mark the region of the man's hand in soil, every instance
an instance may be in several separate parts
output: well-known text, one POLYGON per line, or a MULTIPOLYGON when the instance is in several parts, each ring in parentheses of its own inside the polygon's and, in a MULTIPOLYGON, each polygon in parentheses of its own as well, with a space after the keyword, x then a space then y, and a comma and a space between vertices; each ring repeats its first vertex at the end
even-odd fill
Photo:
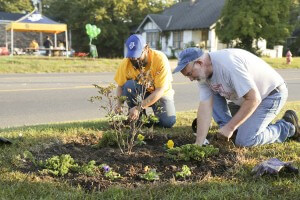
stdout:
POLYGON ((140 111, 139 111, 137 106, 133 107, 129 110, 129 119, 132 121, 138 120, 140 111))
POLYGON ((122 106, 121 105, 117 105, 115 109, 114 108, 114 112, 117 114, 120 114, 122 111, 122 106))
POLYGON ((219 134, 224 137, 229 141, 229 140, 232 136, 234 132, 234 130, 232 130, 226 123, 226 125, 221 128, 220 127, 219 134))

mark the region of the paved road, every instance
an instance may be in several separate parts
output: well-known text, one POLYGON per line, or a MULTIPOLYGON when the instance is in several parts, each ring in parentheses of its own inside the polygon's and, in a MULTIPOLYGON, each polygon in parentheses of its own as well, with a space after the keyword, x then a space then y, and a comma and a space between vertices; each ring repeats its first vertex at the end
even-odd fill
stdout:
MULTIPOLYGON (((73 74, 22 74, 0 75, 0 128, 16 126, 40 124, 47 123, 95 119, 104 116, 104 113, 98 110, 99 105, 90 103, 88 100, 92 95, 97 95, 96 89, 91 85, 95 83, 103 85, 109 84, 113 79, 113 73, 93 73, 79 74, 75 73, 73 74)), ((197 108, 197 87, 195 82, 191 82, 179 73, 174 75, 175 102, 177 111, 191 110, 197 108)), ((278 70, 280 74, 284 77, 288 84, 289 88, 289 101, 300 101, 300 70, 278 70)))

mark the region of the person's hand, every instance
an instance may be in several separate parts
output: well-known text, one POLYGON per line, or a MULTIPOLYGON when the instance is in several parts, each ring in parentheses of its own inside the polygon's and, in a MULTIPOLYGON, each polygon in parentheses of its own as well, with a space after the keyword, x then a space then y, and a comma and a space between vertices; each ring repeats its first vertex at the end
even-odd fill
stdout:
POLYGON ((133 107, 129 110, 129 119, 132 121, 138 120, 139 118, 139 113, 140 113, 137 107, 137 106, 133 107))
POLYGON ((117 105, 114 110, 114 111, 116 114, 120 114, 122 111, 122 106, 121 105, 117 105))
POLYGON ((226 138, 229 142, 229 140, 232 136, 234 132, 234 130, 230 128, 229 127, 227 124, 226 125, 222 127, 219 131, 219 133, 222 137, 226 138))

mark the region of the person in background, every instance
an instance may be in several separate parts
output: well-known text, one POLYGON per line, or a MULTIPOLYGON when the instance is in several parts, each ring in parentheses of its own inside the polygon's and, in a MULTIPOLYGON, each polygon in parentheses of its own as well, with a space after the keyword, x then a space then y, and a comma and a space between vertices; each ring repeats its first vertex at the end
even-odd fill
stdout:
POLYGON ((43 44, 46 49, 46 56, 51 56, 51 55, 49 48, 50 50, 53 46, 53 43, 50 38, 51 37, 47 36, 46 39, 43 44))
POLYGON ((39 47, 39 45, 35 39, 34 40, 33 39, 29 45, 29 51, 31 54, 38 51, 39 47))
MULTIPOLYGON (((159 51, 151 49, 144 40, 141 35, 135 34, 129 37, 126 42, 126 46, 127 52, 126 56, 121 63, 115 75, 115 80, 118 86, 117 89, 117 96, 127 96, 127 104, 129 107, 129 120, 138 120, 141 112, 142 112, 148 107, 152 107, 154 113, 159 119, 158 126, 169 128, 175 124, 176 120, 176 115, 174 101, 174 91, 172 88, 172 80, 173 80, 170 66, 166 55, 159 51), (145 89, 147 90, 145 97, 140 104, 137 104, 137 97, 142 94, 145 89), (147 83, 147 85, 143 85, 145 79, 147 83)), ((120 110, 122 104, 120 101, 117 110, 120 110)))
POLYGON ((291 64, 292 62, 292 54, 290 50, 288 50, 286 54, 286 64, 291 64))
POLYGON ((213 52, 205 53, 200 49, 196 48, 187 48, 180 53, 178 64, 173 73, 180 72, 192 81, 198 81, 199 91, 199 104, 197 118, 197 131, 196 144, 203 145, 209 130, 212 116, 214 120, 219 126, 219 133, 227 139, 231 138, 235 132, 236 134, 235 144, 239 146, 246 147, 268 144, 277 142, 281 143, 285 141, 289 138, 299 139, 300 133, 299 128, 298 117, 295 111, 291 110, 287 110, 282 118, 273 124, 271 122, 280 112, 287 100, 288 92, 284 79, 270 66, 263 60, 250 52, 240 49, 224 49, 213 52), (233 117, 228 109, 228 101, 241 106, 233 117))
POLYGON ((65 48, 64 42, 60 40, 58 46, 58 48, 62 49, 66 49, 65 48))

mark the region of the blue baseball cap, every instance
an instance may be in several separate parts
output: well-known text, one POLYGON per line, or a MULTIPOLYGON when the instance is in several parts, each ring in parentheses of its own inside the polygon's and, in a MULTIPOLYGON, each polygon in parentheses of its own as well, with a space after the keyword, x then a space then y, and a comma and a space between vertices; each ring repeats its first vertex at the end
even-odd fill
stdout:
POLYGON ((178 72, 182 70, 186 67, 188 63, 197 59, 203 55, 203 51, 201 49, 193 47, 185 49, 179 54, 178 60, 178 64, 176 68, 174 69, 173 74, 178 72))
POLYGON ((139 58, 141 55, 145 46, 146 46, 146 43, 142 36, 138 34, 133 34, 127 39, 126 44, 127 52, 126 57, 129 58, 139 58))

